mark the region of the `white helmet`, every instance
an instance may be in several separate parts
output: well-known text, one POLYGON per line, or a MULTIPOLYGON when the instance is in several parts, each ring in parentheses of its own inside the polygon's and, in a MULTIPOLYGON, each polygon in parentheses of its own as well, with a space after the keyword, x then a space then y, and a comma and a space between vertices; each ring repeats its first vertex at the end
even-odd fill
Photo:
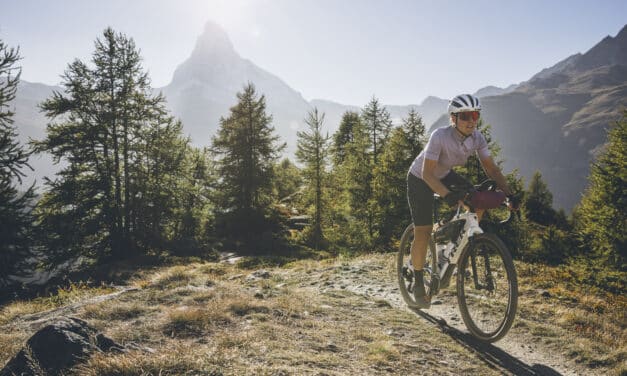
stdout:
POLYGON ((461 94, 452 99, 449 103, 448 108, 448 113, 453 114, 461 112, 472 111, 481 111, 481 105, 478 97, 468 94, 461 94))

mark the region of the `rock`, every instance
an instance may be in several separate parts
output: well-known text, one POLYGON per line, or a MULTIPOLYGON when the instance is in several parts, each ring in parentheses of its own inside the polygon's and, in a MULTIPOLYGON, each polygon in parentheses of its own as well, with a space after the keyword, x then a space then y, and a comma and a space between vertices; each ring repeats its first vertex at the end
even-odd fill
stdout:
POLYGON ((263 268, 252 273, 246 277, 246 282, 255 281, 261 279, 267 279, 271 277, 271 273, 263 268))
POLYGON ((539 292, 542 297, 549 298, 551 297, 551 293, 549 291, 545 290, 542 290, 539 292))
POLYGON ((97 347, 101 350, 106 352, 111 351, 119 352, 121 353, 126 352, 126 349, 118 344, 116 342, 100 333, 95 336, 95 338, 97 347))
POLYGON ((95 351, 126 351, 124 347, 101 334, 91 327, 84 321, 74 318, 61 318, 51 324, 39 330, 29 339, 24 347, 6 365, 0 372, 0 376, 29 374, 45 375, 49 374, 56 375, 82 361, 86 359, 95 351))

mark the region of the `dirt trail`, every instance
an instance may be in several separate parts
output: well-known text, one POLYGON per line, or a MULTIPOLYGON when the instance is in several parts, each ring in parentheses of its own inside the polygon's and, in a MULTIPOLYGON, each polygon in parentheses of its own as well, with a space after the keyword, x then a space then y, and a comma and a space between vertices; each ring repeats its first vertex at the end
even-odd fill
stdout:
MULTIPOLYGON (((440 293, 434 300, 430 309, 421 311, 413 310, 420 319, 430 322, 434 327, 450 335, 451 338, 475 353, 483 360, 506 374, 521 375, 587 375, 602 374, 600 370, 585 368, 543 345, 541 338, 525 331, 524 327, 519 328, 515 325, 504 338, 493 344, 486 344, 469 335, 459 313, 453 284, 440 293)), ((370 259, 347 263, 342 265, 310 270, 308 274, 309 286, 322 292, 337 289, 350 291, 373 300, 383 300, 396 309, 409 310, 399 292, 393 265, 394 261, 392 255, 387 259, 370 259)), ((516 320, 525 320, 517 316, 516 320)), ((519 306, 525 302, 520 301, 519 306)))

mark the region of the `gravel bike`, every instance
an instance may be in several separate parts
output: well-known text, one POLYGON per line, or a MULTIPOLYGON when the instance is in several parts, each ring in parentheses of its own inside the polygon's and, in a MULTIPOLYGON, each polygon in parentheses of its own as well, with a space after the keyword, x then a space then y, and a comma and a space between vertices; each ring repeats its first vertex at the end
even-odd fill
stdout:
MULTIPOLYGON (((511 255, 504 243, 494 233, 486 233, 481 229, 476 211, 472 204, 471 197, 479 192, 492 192, 502 195, 503 200, 500 205, 508 205, 503 192, 496 192, 496 182, 489 180, 468 190, 464 204, 468 211, 462 212, 462 205, 458 205, 456 214, 449 220, 440 221, 438 217, 438 209, 440 198, 437 193, 434 208, 434 226, 424 267, 424 280, 426 294, 432 298, 442 289, 448 287, 453 276, 456 276, 457 299, 463 320, 470 333, 481 340, 489 342, 495 342, 504 336, 512 326, 516 313, 518 296, 517 275, 511 255)), ((410 253, 411 246, 414 237, 413 224, 409 224, 402 236, 397 257, 397 273, 401 293, 405 301, 410 307, 415 304, 413 296, 414 276, 410 253)), ((508 218, 500 223, 504 224, 511 220, 513 214, 510 210, 508 218)))

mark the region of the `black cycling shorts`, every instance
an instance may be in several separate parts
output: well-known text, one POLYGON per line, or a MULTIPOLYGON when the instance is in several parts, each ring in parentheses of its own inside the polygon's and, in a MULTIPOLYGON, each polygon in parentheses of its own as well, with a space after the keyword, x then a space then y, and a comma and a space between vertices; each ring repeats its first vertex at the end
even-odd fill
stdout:
MULTIPOLYGON (((410 209, 412 219, 414 226, 424 226, 433 224, 434 199, 434 192, 425 181, 408 172, 407 179, 407 197, 410 209)), ((464 178, 451 170, 441 181, 450 190, 465 189, 473 185, 464 178)))

